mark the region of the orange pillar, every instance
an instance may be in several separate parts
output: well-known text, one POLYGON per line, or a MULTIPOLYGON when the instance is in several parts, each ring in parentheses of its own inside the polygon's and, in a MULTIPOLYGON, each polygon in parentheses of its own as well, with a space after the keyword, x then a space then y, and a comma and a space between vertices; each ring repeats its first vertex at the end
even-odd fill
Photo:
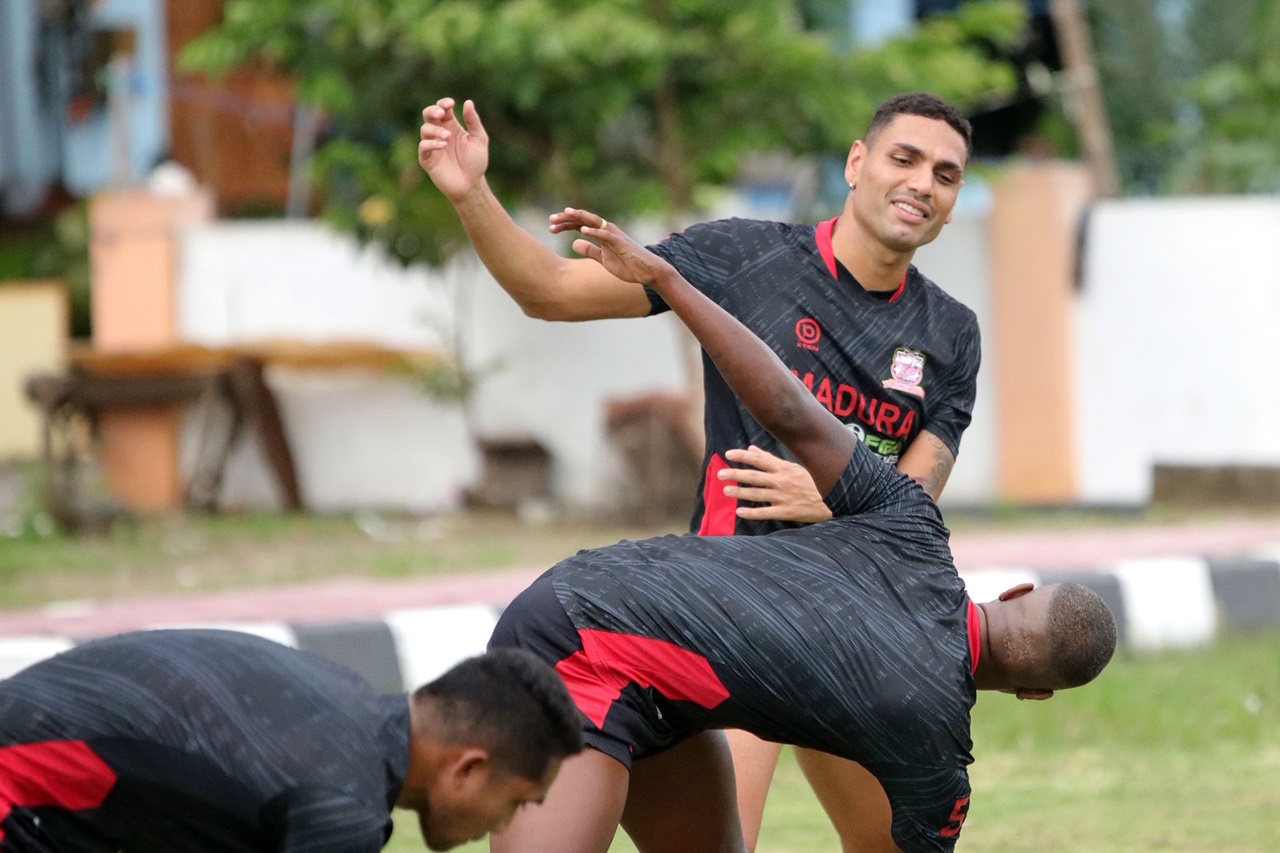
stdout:
MULTIPOLYGON (((90 205, 91 239, 93 342, 97 350, 112 352, 164 349, 177 343, 177 294, 178 240, 181 227, 213 219, 212 197, 202 193, 184 196, 163 196, 135 190, 97 195, 90 205)), ((183 493, 179 470, 181 406, 162 406, 103 412, 100 422, 103 468, 113 493, 133 510, 152 511, 174 510, 182 505, 183 493)))
POLYGON ((1074 354, 1075 344, 1075 276, 1079 230, 1084 212, 1093 194, 1090 176, 1083 165, 1058 161, 1042 161, 1012 165, 996 183, 991 222, 991 251, 999 448, 999 488, 1001 499, 1018 503, 1063 504, 1076 502, 1079 493, 1074 354))

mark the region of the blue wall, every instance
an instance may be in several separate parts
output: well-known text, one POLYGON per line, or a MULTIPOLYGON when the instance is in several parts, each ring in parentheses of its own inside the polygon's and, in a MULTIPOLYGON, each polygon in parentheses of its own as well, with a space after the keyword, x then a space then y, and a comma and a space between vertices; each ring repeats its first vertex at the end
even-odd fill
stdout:
MULTIPOLYGON (((0 212, 14 217, 34 214, 52 187, 60 182, 74 195, 85 196, 106 188, 111 183, 113 155, 108 115, 104 104, 76 122, 69 115, 69 89, 65 45, 48 41, 41 46, 36 0, 3 0, 0 4, 0 212), (45 64, 58 72, 45 87, 38 80, 42 48, 49 55, 45 64)), ((102 0, 89 8, 87 23, 90 30, 133 30, 137 50, 128 72, 120 82, 129 92, 129 183, 139 182, 168 148, 169 126, 164 11, 162 0, 102 0)))

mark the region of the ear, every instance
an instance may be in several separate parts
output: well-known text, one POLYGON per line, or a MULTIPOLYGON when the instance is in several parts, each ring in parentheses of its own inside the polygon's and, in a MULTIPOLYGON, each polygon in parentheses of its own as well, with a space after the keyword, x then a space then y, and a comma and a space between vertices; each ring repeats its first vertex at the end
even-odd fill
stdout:
POLYGON ((859 172, 866 155, 867 150, 866 146, 862 140, 858 140, 853 145, 850 150, 846 163, 845 176, 847 184, 856 185, 859 172))
POLYGON ((1030 583, 1021 583, 1002 592, 997 599, 1000 601, 1008 601, 1013 600, 1031 592, 1034 588, 1034 584, 1030 583))
POLYGON ((479 747, 464 747, 458 749, 446 765, 445 774, 452 782, 461 787, 482 786, 488 779, 492 766, 488 751, 479 747))
POLYGON ((1040 701, 1052 698, 1054 694, 1054 690, 1019 688, 1015 694, 1016 698, 1020 700, 1036 700, 1040 701))

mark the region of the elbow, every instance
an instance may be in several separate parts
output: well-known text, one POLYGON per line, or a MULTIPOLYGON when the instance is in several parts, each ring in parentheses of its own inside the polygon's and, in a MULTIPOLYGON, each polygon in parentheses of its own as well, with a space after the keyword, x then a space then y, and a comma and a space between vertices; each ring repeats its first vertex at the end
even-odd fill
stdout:
POLYGON ((532 301, 518 301, 519 306, 524 314, 531 319, 553 322, 571 321, 577 319, 566 307, 556 302, 544 300, 536 300, 532 301))
POLYGON ((541 301, 517 300, 517 303, 525 316, 537 320, 551 320, 555 319, 555 313, 553 307, 541 301))

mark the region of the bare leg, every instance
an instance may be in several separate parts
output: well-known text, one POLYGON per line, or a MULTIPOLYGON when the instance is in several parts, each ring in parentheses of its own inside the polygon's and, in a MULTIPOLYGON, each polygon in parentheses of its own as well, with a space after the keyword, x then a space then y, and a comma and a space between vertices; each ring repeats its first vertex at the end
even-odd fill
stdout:
POLYGON ((542 805, 522 807, 506 829, 491 836, 490 849, 493 853, 607 853, 621 818, 628 791, 628 772, 624 765, 598 750, 587 748, 581 753, 566 760, 542 805))
POLYGON ((818 751, 796 748, 798 763, 839 835, 843 853, 898 853, 899 849, 891 838, 892 812, 882 786, 865 768, 855 762, 818 751))
POLYGON ((745 848, 735 804, 733 767, 723 733, 707 730, 661 754, 635 763, 632 772, 630 789, 621 824, 641 853, 744 853, 745 848))
POLYGON ((747 850, 754 852, 758 841, 767 796, 782 748, 780 744, 762 740, 747 732, 739 730, 730 730, 725 732, 732 756, 736 781, 737 805, 747 850))

